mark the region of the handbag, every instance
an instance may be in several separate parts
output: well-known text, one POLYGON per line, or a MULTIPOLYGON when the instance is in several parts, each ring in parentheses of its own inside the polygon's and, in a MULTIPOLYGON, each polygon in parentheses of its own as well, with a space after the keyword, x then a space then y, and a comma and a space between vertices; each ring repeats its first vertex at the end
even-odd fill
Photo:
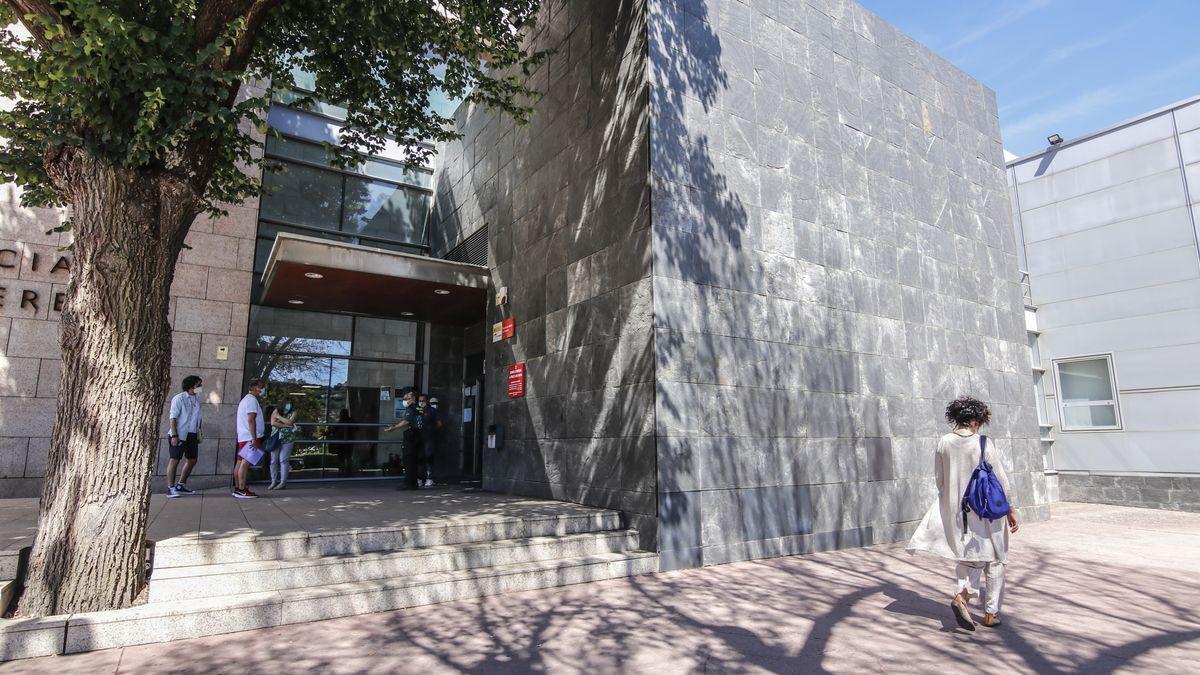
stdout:
POLYGON ((961 502, 965 531, 967 527, 967 514, 973 511, 980 519, 995 520, 1005 516, 1011 512, 1011 507, 1000 481, 985 456, 988 436, 980 436, 980 459, 969 480, 961 502))
POLYGON ((278 430, 274 430, 267 438, 263 446, 263 451, 266 453, 272 453, 278 451, 281 445, 278 430))

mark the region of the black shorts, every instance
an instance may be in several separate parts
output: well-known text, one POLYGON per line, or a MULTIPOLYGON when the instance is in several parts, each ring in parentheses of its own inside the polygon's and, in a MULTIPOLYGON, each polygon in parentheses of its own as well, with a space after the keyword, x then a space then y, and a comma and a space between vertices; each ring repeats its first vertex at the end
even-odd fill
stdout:
POLYGON ((190 433, 184 438, 180 438, 179 443, 173 446, 169 446, 170 458, 177 460, 186 457, 187 459, 194 460, 198 458, 198 435, 194 433, 190 433))

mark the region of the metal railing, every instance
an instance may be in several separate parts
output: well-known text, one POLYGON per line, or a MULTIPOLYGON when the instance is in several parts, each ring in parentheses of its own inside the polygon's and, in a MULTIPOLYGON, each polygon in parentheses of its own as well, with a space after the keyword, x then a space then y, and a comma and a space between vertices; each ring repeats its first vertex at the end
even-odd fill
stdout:
MULTIPOLYGON (((292 448, 288 460, 291 481, 337 479, 376 479, 395 478, 404 475, 403 454, 399 449, 386 455, 386 459, 369 451, 365 458, 354 451, 359 446, 403 446, 406 441, 404 433, 397 431, 389 436, 380 434, 378 430, 388 427, 388 423, 326 422, 299 422, 293 427, 297 432, 291 443, 292 448), (345 430, 343 437, 312 437, 321 429, 335 433, 339 430, 345 430), (351 438, 351 433, 360 430, 376 430, 373 438, 351 438)), ((266 459, 255 470, 264 474, 268 473, 268 465, 266 459)))

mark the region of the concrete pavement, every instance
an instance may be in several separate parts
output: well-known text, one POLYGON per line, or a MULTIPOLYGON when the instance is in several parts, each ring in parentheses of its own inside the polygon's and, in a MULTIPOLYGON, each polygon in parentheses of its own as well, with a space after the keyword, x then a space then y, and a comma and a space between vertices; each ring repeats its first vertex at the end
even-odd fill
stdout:
POLYGON ((940 672, 970 669, 991 672, 1192 673, 1200 659, 1200 514, 1077 504, 1057 504, 1050 522, 1026 524, 1013 539, 1003 628, 966 633, 956 628, 947 605, 953 584, 951 565, 938 559, 910 556, 896 547, 849 550, 660 574, 177 642, 8 663, 5 672, 395 672, 740 672, 940 672))

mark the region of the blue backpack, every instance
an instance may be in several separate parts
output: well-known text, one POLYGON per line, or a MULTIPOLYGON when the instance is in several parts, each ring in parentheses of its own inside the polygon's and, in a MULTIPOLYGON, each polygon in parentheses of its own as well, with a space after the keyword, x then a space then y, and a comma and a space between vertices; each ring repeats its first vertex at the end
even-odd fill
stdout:
POLYGON ((981 519, 994 520, 1007 515, 1011 511, 1011 507, 998 478, 984 456, 988 438, 981 435, 980 442, 980 460, 972 474, 962 499, 962 508, 965 531, 967 527, 967 514, 972 511, 981 519))

